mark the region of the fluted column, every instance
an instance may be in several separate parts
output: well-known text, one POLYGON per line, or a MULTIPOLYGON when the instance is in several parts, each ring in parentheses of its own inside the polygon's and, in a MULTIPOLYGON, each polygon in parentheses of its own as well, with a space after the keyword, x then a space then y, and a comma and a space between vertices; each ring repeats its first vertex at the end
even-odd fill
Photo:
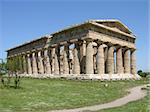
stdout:
POLYGON ((50 61, 48 53, 48 52, 47 48, 44 52, 45 62, 45 67, 46 65, 45 69, 46 67, 46 72, 47 74, 51 74, 51 70, 50 61))
POLYGON ((38 54, 38 64, 39 72, 40 74, 44 74, 44 69, 42 56, 41 55, 41 51, 39 51, 38 54))
POLYGON ((80 48, 80 64, 81 70, 81 74, 86 73, 85 67, 86 63, 86 41, 84 39, 81 43, 80 48))
POLYGON ((54 74, 54 69, 55 57, 55 50, 54 46, 51 50, 51 64, 52 70, 51 68, 51 73, 54 74))
POLYGON ((26 57, 27 56, 23 55, 23 66, 24 74, 27 74, 27 66, 26 57))
POLYGON ((54 60, 54 74, 59 74, 59 63, 58 58, 59 52, 58 48, 59 50, 58 45, 55 49, 54 60))
POLYGON ((92 40, 88 40, 87 42, 86 49, 86 74, 93 74, 94 73, 93 68, 93 56, 94 50, 93 49, 92 40))
POLYGON ((131 74, 137 74, 136 69, 136 59, 135 50, 131 50, 130 58, 131 60, 131 74))
POLYGON ((114 47, 112 46, 111 47, 110 46, 108 50, 108 54, 107 57, 108 55, 107 62, 107 70, 108 74, 114 74, 114 47))
POLYGON ((32 74, 32 70, 31 63, 30 54, 27 54, 27 58, 29 59, 27 59, 28 63, 28 74, 32 74))
POLYGON ((105 70, 105 65, 104 60, 105 62, 104 57, 104 51, 103 44, 99 45, 98 46, 97 59, 97 68, 98 74, 104 74, 105 70))
POLYGON ((63 70, 64 74, 69 74, 69 70, 68 57, 68 53, 69 47, 67 43, 65 46, 64 44, 64 48, 63 61, 63 70))
POLYGON ((130 63, 129 54, 130 50, 128 48, 126 51, 125 49, 124 56, 124 72, 126 73, 130 73, 130 63))
POLYGON ((79 48, 78 43, 75 43, 74 54, 74 63, 73 70, 73 74, 80 74, 80 68, 79 55, 79 48))
POLYGON ((32 55, 32 62, 33 74, 37 74, 38 72, 37 68, 37 64, 35 54, 35 52, 33 52, 32 55))
POLYGON ((118 47, 116 55, 116 64, 117 74, 122 74, 123 72, 123 65, 122 52, 122 48, 120 47, 118 47))

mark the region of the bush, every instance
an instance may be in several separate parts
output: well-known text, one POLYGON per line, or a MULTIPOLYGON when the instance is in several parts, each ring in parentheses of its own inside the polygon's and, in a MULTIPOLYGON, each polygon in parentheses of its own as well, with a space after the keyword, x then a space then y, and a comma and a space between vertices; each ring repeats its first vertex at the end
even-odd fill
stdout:
POLYGON ((150 76, 150 72, 144 72, 141 70, 140 70, 136 73, 142 77, 149 77, 150 76))

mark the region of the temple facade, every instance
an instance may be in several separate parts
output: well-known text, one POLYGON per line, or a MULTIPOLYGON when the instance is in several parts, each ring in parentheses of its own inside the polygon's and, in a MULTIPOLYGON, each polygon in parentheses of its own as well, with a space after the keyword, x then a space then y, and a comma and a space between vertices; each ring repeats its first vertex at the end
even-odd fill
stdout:
POLYGON ((63 77, 67 78, 92 79, 108 80, 119 79, 138 79, 141 77, 137 75, 136 66, 136 58, 135 54, 136 50, 135 42, 136 38, 134 34, 130 30, 130 29, 118 20, 91 20, 85 22, 81 24, 74 25, 56 32, 49 35, 46 35, 37 39, 31 41, 7 50, 7 58, 11 60, 17 56, 22 56, 23 60, 23 70, 20 76, 35 77, 43 77, 58 78, 63 77))

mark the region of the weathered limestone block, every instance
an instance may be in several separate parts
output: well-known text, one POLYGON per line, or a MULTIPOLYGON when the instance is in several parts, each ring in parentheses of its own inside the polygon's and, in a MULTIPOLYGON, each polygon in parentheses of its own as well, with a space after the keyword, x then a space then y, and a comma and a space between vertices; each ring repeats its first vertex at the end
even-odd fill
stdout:
POLYGON ((129 54, 130 50, 128 48, 126 51, 125 49, 124 56, 124 72, 129 74, 130 72, 130 63, 129 54))
POLYGON ((79 55, 79 47, 77 43, 75 44, 74 53, 74 64, 73 68, 74 66, 73 70, 73 74, 80 74, 80 68, 79 55))
POLYGON ((105 64, 104 60, 105 62, 104 57, 104 49, 102 44, 98 46, 98 50, 97 59, 97 68, 98 74, 104 74, 105 70, 105 64))
POLYGON ((94 73, 93 70, 93 53, 94 53, 92 41, 87 40, 89 41, 87 41, 86 52, 86 74, 93 74, 94 73))
POLYGON ((51 74, 51 68, 50 61, 48 53, 48 52, 47 48, 44 52, 45 62, 46 66, 45 69, 46 67, 46 72, 47 74, 51 74))
POLYGON ((32 70, 31 63, 30 54, 27 54, 28 58, 27 56, 28 60, 27 58, 28 64, 28 74, 32 74, 32 70))
POLYGON ((136 59, 135 50, 131 50, 130 58, 131 60, 131 74, 137 74, 136 69, 136 59))
POLYGON ((106 67, 107 65, 107 70, 108 74, 114 74, 114 47, 112 45, 110 48, 109 46, 108 53, 107 64, 106 67))
POLYGON ((117 50, 116 57, 116 64, 117 74, 122 74, 123 72, 123 66, 122 53, 122 48, 120 46, 117 50))
POLYGON ((37 66, 37 65, 35 53, 34 51, 32 54, 32 64, 33 74, 37 74, 38 73, 37 66))
POLYGON ((44 68, 43 63, 43 59, 41 55, 41 51, 39 51, 38 54, 38 64, 39 72, 40 74, 44 74, 44 68))
POLYGON ((67 43, 64 47, 64 50, 63 57, 64 55, 63 60, 63 73, 65 74, 69 74, 69 68, 68 57, 68 53, 69 47, 67 43))

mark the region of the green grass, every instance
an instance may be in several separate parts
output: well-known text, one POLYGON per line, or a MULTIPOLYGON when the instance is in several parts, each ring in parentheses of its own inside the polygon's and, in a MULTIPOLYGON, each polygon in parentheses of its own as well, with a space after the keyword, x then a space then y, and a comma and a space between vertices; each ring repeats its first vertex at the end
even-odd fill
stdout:
POLYGON ((111 101, 118 98, 123 96, 128 93, 125 90, 128 88, 139 85, 148 83, 148 80, 132 81, 113 81, 109 82, 91 81, 84 81, 55 79, 41 79, 43 80, 37 79, 23 78, 21 81, 21 87, 20 89, 8 88, 3 88, 1 84, 0 85, 0 112, 44 112, 50 110, 56 109, 71 108, 80 107, 84 106, 97 104, 111 101), (108 87, 103 86, 107 83, 108 87))

